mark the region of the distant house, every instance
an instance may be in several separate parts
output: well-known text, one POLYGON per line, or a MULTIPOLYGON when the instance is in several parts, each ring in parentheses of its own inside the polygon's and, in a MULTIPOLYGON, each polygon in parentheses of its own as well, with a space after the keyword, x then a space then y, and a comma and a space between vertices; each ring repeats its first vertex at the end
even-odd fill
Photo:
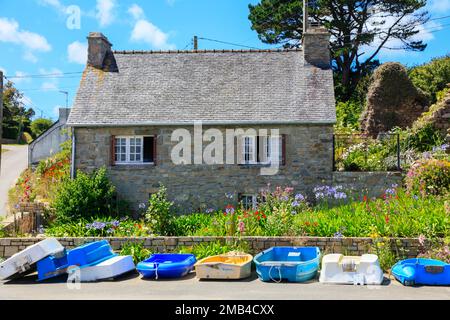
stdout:
MULTIPOLYGON (((161 183, 166 186, 170 198, 187 211, 203 208, 218 208, 226 203, 225 193, 232 193, 248 205, 255 202, 257 193, 268 184, 294 187, 296 191, 307 192, 316 184, 332 182, 332 156, 333 126, 336 121, 333 79, 328 48, 329 34, 322 29, 313 29, 305 34, 303 49, 287 50, 238 50, 160 51, 112 51, 109 40, 101 33, 89 33, 88 62, 67 124, 73 129, 74 147, 73 171, 78 170, 90 171, 105 166, 120 195, 135 206, 147 202, 150 194, 155 192, 161 183), (203 132, 214 127, 225 136, 228 129, 275 129, 281 134, 274 140, 256 135, 237 135, 228 147, 240 161, 214 164, 175 164, 172 153, 178 142, 172 135, 176 129, 183 129, 194 136, 194 123, 202 122, 203 132), (281 167, 276 175, 261 175, 261 168, 275 162, 281 167)), ((208 143, 204 141, 199 152, 205 151, 208 143)), ((195 162, 195 145, 190 158, 195 162)))
POLYGON ((35 165, 40 161, 45 159, 57 153, 61 150, 60 145, 69 139, 69 132, 66 125, 70 112, 71 108, 59 108, 59 117, 57 121, 48 129, 40 135, 29 144, 28 149, 29 166, 35 165))

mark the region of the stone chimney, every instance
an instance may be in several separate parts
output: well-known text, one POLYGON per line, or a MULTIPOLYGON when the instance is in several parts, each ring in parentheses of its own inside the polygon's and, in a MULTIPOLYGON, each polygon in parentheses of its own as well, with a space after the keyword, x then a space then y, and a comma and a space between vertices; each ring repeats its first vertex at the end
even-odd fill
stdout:
POLYGON ((111 49, 112 45, 108 40, 102 33, 98 32, 90 32, 88 38, 87 36, 88 42, 88 59, 87 64, 96 68, 101 69, 105 68, 105 59, 108 55, 108 54, 112 53, 111 49))
POLYGON ((321 27, 310 27, 303 35, 303 50, 305 62, 318 67, 323 68, 330 68, 331 63, 330 58, 329 44, 330 38, 330 34, 325 28, 321 27))

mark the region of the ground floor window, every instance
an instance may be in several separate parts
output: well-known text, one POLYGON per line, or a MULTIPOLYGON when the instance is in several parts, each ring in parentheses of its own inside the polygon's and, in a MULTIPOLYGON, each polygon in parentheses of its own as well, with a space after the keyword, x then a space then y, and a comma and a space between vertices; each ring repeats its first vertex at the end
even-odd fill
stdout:
POLYGON ((129 164, 150 163, 154 163, 154 137, 150 136, 117 136, 115 138, 114 159, 116 164, 129 164))
POLYGON ((257 195, 251 194, 239 194, 240 202, 242 202, 243 208, 246 210, 256 209, 258 201, 257 199, 257 195))

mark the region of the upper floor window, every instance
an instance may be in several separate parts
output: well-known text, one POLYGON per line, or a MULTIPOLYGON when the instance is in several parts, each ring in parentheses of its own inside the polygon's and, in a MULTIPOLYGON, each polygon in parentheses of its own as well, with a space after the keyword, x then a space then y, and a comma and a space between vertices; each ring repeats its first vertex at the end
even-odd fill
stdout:
POLYGON ((282 155, 281 144, 281 136, 277 137, 267 136, 242 136, 242 156, 243 164, 268 164, 276 162, 280 162, 282 155))
POLYGON ((129 164, 150 163, 154 163, 154 137, 150 136, 117 136, 114 140, 114 160, 115 164, 129 164))

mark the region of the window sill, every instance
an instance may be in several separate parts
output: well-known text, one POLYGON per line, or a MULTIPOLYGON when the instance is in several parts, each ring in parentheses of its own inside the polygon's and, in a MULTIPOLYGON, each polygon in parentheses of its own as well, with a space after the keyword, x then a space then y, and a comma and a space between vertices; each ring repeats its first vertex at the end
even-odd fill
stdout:
POLYGON ((116 170, 135 170, 146 169, 152 167, 156 166, 155 165, 154 163, 135 163, 137 164, 129 163, 118 163, 110 167, 111 169, 116 170))

